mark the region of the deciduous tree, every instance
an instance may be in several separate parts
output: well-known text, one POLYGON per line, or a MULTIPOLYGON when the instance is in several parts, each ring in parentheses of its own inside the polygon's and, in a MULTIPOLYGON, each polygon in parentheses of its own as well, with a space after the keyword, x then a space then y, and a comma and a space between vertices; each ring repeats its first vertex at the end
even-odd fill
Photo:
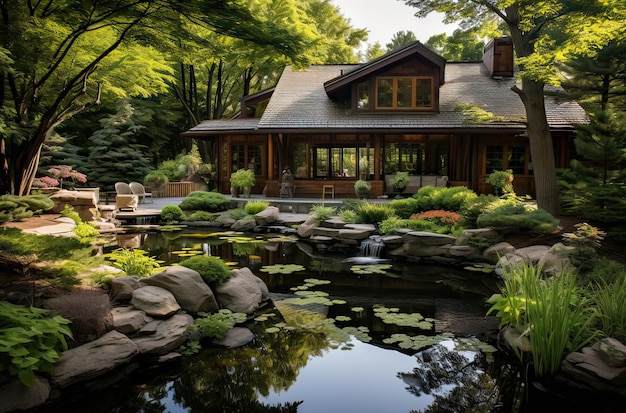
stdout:
POLYGON ((105 99, 117 99, 128 96, 147 96, 166 91, 173 73, 164 50, 155 48, 154 44, 163 45, 179 28, 181 20, 225 34, 272 46, 276 51, 295 57, 304 44, 302 36, 292 35, 276 22, 258 20, 241 2, 230 0, 119 0, 115 1, 77 0, 51 0, 44 2, 21 0, 0 0, 0 90, 0 193, 25 194, 29 191, 36 171, 43 142, 56 127, 72 116, 105 99))
POLYGON ((522 86, 513 88, 525 105, 527 127, 534 170, 537 202, 540 207, 553 214, 559 214, 559 197, 552 140, 545 111, 544 90, 545 83, 558 84, 561 80, 555 63, 568 59, 575 55, 593 55, 613 38, 624 38, 626 13, 621 0, 590 1, 578 0, 551 0, 539 2, 527 0, 404 0, 406 4, 417 8, 416 16, 423 17, 432 12, 443 12, 449 21, 460 21, 462 28, 476 27, 486 20, 499 19, 507 25, 513 40, 522 86))

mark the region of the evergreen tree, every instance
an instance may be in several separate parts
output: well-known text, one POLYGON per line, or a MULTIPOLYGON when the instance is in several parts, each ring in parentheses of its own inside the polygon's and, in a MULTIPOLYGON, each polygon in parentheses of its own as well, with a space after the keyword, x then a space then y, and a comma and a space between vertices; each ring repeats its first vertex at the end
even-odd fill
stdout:
POLYGON ((609 111, 599 111, 591 116, 591 122, 587 125, 578 125, 578 134, 575 140, 575 144, 579 159, 572 161, 571 169, 562 172, 560 182, 564 212, 565 211, 606 227, 609 236, 621 239, 626 239, 626 186, 626 117, 609 111))
POLYGON ((144 127, 137 123, 134 109, 129 102, 123 101, 116 113, 108 116, 101 120, 101 128, 92 134, 89 140, 91 144, 88 162, 85 169, 91 184, 105 190, 111 190, 114 186, 115 182, 122 181, 128 182, 135 181, 141 182, 150 169, 150 161, 146 155, 148 147, 137 143, 137 134, 144 127))
POLYGON ((566 79, 562 84, 569 97, 577 100, 589 109, 593 110, 599 108, 603 110, 611 108, 617 110, 626 111, 626 41, 620 40, 611 42, 600 50, 594 58, 580 56, 562 68, 567 74, 566 79))

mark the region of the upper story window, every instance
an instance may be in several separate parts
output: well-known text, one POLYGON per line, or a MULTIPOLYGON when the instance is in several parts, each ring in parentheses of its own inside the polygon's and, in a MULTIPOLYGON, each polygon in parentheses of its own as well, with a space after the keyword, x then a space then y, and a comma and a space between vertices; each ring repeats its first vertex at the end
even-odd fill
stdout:
POLYGON ((366 110, 370 109, 387 110, 430 110, 434 109, 433 95, 433 79, 429 77, 397 77, 378 77, 373 81, 374 87, 372 91, 369 81, 362 82, 357 85, 357 109, 366 110), (370 94, 374 93, 375 99, 370 99, 370 94), (373 102, 375 106, 373 109, 372 104, 373 102))

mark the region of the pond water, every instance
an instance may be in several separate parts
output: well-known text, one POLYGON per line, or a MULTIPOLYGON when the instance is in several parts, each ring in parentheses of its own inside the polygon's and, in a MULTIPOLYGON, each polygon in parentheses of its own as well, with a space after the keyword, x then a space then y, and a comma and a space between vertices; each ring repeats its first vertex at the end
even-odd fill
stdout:
POLYGON ((207 345, 199 352, 171 365, 147 370, 144 364, 131 373, 130 368, 97 383, 106 388, 81 387, 65 393, 60 402, 45 409, 66 412, 318 412, 400 413, 438 411, 510 412, 523 410, 523 388, 514 364, 491 346, 487 337, 497 331, 498 321, 493 317, 485 317, 485 299, 498 288, 491 277, 460 269, 431 266, 376 257, 360 257, 357 248, 340 251, 321 251, 294 238, 278 235, 255 235, 231 233, 193 233, 171 232, 118 235, 118 244, 146 249, 150 254, 170 263, 198 253, 219 256, 234 267, 248 267, 268 284, 274 303, 256 314, 246 325, 255 332, 255 341, 243 347, 229 350, 207 345))

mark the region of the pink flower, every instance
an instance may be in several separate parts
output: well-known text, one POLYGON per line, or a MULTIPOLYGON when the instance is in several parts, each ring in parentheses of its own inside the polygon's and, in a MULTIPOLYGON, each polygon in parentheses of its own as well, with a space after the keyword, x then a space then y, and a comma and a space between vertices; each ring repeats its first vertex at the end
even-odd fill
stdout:
POLYGON ((33 184, 34 187, 43 188, 57 187, 59 186, 59 182, 58 180, 51 177, 45 176, 42 177, 34 179, 33 184))

